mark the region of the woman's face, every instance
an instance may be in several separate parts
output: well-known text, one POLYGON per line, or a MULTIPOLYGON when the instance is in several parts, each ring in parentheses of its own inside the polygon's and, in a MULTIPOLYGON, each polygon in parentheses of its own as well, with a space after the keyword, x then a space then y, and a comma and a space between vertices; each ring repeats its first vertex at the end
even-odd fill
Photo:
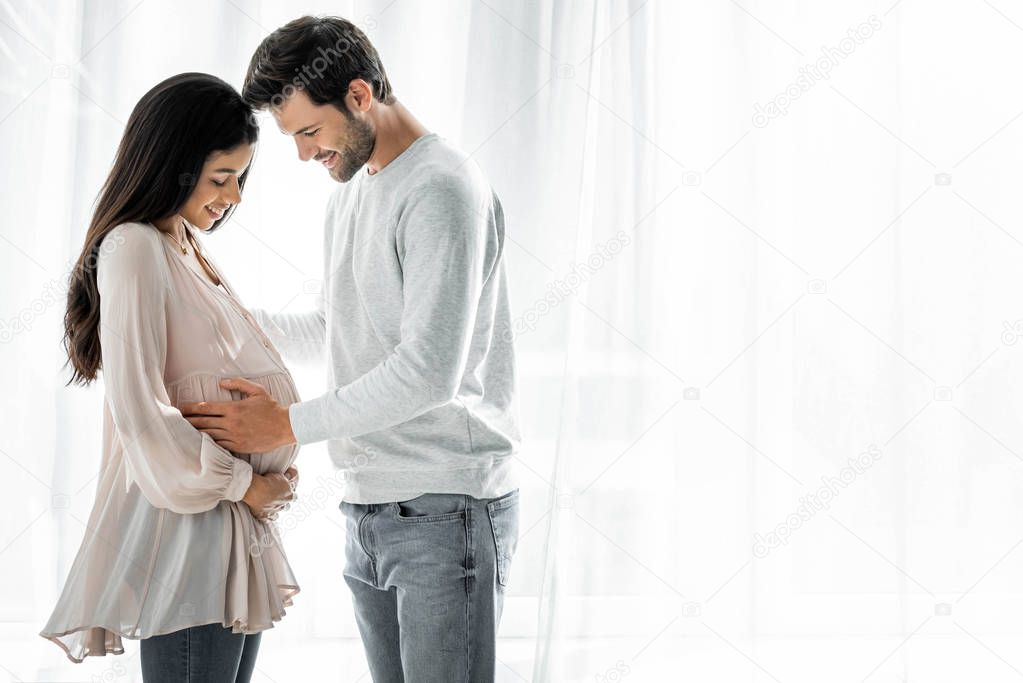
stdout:
POLYGON ((208 157, 196 181, 193 191, 179 213, 189 224, 203 231, 210 229, 217 220, 232 206, 241 203, 239 180, 251 161, 253 153, 253 145, 244 143, 231 150, 224 152, 215 152, 208 157))

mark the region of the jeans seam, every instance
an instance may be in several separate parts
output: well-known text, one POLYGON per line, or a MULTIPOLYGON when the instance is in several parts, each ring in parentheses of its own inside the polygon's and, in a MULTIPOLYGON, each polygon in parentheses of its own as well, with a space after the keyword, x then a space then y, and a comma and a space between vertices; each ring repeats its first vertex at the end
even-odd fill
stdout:
POLYGON ((373 586, 377 588, 378 584, 376 561, 373 555, 370 551, 365 538, 365 522, 372 513, 372 507, 368 505, 366 510, 360 517, 357 524, 357 530, 358 542, 363 552, 369 560, 370 566, 373 573, 373 586))
POLYGON ((419 517, 405 517, 400 514, 400 507, 396 513, 396 520, 402 524, 438 524, 448 522, 461 521, 464 517, 463 511, 433 515, 426 515, 419 517))
POLYGON ((473 594, 477 585, 475 574, 476 570, 475 561, 473 525, 474 519, 472 512, 470 497, 466 495, 465 500, 466 559, 466 627, 465 634, 466 642, 465 646, 466 658, 466 683, 472 683, 470 678, 472 671, 474 654, 472 648, 474 640, 472 636, 474 623, 472 618, 473 594))
MULTIPOLYGON (((370 557, 371 566, 373 573, 374 586, 379 588, 381 586, 380 581, 376 557, 371 554, 370 557)), ((372 525, 370 524, 367 531, 370 538, 370 543, 374 548, 376 545, 376 537, 372 525)))
POLYGON ((495 571, 498 584, 505 586, 504 578, 502 568, 502 559, 504 550, 502 542, 502 535, 498 531, 498 525, 493 514, 495 509, 488 506, 487 509, 491 530, 491 534, 494 540, 495 552, 495 571))

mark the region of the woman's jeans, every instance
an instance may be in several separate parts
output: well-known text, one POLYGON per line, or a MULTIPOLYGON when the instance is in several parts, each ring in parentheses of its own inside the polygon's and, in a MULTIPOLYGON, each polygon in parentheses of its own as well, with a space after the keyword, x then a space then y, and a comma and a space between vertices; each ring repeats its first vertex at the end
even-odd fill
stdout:
POLYGON ((518 533, 518 490, 497 499, 478 499, 462 494, 427 494, 407 501, 376 504, 340 503, 347 524, 345 580, 352 591, 356 617, 374 683, 483 683, 494 680, 496 635, 518 533))
POLYGON ((261 634, 237 634, 217 623, 211 623, 140 640, 141 665, 144 683, 248 683, 254 670, 261 634))

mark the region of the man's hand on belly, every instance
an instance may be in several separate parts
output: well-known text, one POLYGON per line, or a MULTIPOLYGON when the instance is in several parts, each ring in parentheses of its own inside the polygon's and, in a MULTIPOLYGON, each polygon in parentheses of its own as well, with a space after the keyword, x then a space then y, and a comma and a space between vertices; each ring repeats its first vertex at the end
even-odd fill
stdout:
POLYGON ((230 450, 241 453, 264 453, 295 443, 296 439, 292 431, 288 407, 277 403, 261 385, 240 378, 222 380, 219 385, 224 389, 241 391, 247 397, 238 401, 187 403, 181 405, 181 412, 195 428, 210 435, 218 444, 230 450))

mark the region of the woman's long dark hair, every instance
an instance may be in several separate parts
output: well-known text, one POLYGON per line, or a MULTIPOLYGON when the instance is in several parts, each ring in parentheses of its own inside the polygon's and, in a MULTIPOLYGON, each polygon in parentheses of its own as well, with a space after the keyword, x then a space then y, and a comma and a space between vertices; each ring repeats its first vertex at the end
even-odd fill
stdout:
MULTIPOLYGON (((258 126, 252 110, 235 89, 217 77, 201 73, 183 73, 163 81, 144 95, 131 113, 112 168, 100 192, 81 253, 70 276, 63 341, 73 373, 68 383, 87 384, 95 379, 101 366, 101 351, 99 335, 100 313, 96 266, 101 243, 108 233, 120 224, 132 222, 152 222, 172 216, 183 207, 200 177, 203 165, 211 153, 231 150, 243 143, 254 144, 258 137, 258 126)), ((215 230, 230 217, 233 207, 211 227, 215 230)), ((238 178, 243 189, 249 169, 238 178)))

